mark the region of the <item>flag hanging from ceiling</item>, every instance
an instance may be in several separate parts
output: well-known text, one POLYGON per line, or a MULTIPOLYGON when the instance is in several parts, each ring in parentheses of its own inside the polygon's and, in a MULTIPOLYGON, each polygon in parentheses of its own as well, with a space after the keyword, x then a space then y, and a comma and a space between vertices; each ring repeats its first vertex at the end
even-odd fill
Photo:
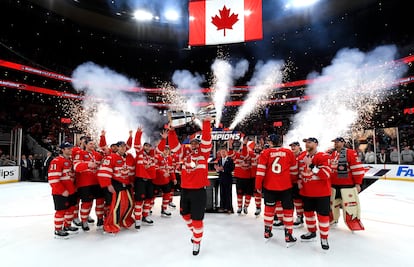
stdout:
POLYGON ((262 0, 193 0, 189 2, 189 46, 211 45, 233 43, 243 42, 253 40, 259 40, 263 38, 262 31, 262 0))

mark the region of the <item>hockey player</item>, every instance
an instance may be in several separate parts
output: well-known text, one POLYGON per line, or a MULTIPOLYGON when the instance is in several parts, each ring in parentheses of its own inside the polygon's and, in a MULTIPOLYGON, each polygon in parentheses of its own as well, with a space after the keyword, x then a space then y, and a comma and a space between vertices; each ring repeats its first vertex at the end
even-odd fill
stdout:
POLYGON ((292 236, 293 228, 293 212, 292 183, 292 176, 296 176, 298 173, 297 161, 292 151, 286 148, 281 148, 280 136, 273 134, 269 136, 268 141, 270 148, 263 151, 259 158, 257 169, 255 186, 256 190, 260 192, 263 190, 265 207, 264 216, 264 223, 265 227, 264 236, 267 239, 273 236, 272 232, 273 218, 275 211, 275 206, 277 201, 281 201, 283 209, 283 221, 285 228, 285 241, 288 246, 295 243, 297 239, 292 236))
POLYGON ((154 191, 153 202, 160 191, 162 193, 162 197, 161 216, 170 217, 172 213, 167 210, 171 195, 171 183, 176 184, 177 182, 175 176, 175 172, 171 155, 170 154, 170 149, 166 146, 163 152, 156 154, 155 159, 156 176, 153 180, 154 187, 154 191))
POLYGON ((311 137, 303 140, 306 144, 306 151, 302 152, 298 157, 299 173, 298 185, 300 190, 300 194, 303 198, 305 219, 308 231, 306 234, 301 235, 301 241, 313 241, 316 237, 316 222, 318 220, 322 249, 327 250, 329 249, 328 239, 329 227, 329 216, 331 188, 330 180, 331 170, 329 163, 329 155, 323 152, 317 152, 318 140, 315 138, 311 137), (317 215, 317 220, 315 216, 315 210, 317 215))
POLYGON ((360 211, 358 194, 361 190, 361 185, 365 172, 364 167, 359 160, 356 151, 345 147, 345 141, 343 137, 338 137, 331 141, 334 142, 334 149, 331 155, 331 165, 332 171, 331 178, 332 188, 330 221, 331 225, 337 223, 340 215, 340 208, 342 205, 344 220, 350 230, 365 230, 360 220, 360 211))
MULTIPOLYGON (((152 148, 151 144, 146 142, 141 146, 142 127, 138 127, 134 141, 134 146, 136 153, 136 160, 135 171, 134 188, 133 186, 134 193, 135 205, 134 209, 135 227, 138 231, 141 227, 142 222, 148 225, 153 225, 153 221, 149 217, 151 206, 154 190, 152 180, 156 177, 155 158, 155 149, 152 148)), ((158 154, 159 153, 164 150, 168 133, 165 129, 161 135, 162 138, 156 149, 158 154)))
POLYGON ((117 152, 105 157, 99 169, 97 174, 101 187, 106 189, 111 195, 107 201, 110 202, 109 210, 105 219, 103 228, 106 233, 112 233, 114 234, 119 232, 121 227, 129 228, 134 222, 132 215, 134 204, 132 197, 131 188, 132 181, 135 174, 134 170, 135 168, 135 158, 130 154, 126 153, 127 149, 126 142, 120 141, 116 143, 118 148, 117 152))
MULTIPOLYGON (((304 210, 303 209, 303 202, 301 197, 299 193, 299 190, 297 181, 297 177, 295 177, 293 181, 293 187, 292 189, 294 206, 296 211, 296 219, 294 222, 294 228, 298 228, 303 227, 304 222, 303 217, 304 210)), ((299 142, 296 141, 289 144, 289 145, 296 158, 296 160, 302 151, 301 147, 299 142)))
POLYGON ((104 193, 99 184, 97 176, 97 171, 102 159, 102 155, 95 150, 95 143, 92 139, 88 138, 85 141, 85 150, 78 150, 73 160, 74 170, 77 174, 77 178, 75 182, 79 196, 81 200, 80 211, 80 215, 82 223, 82 229, 85 231, 89 231, 88 218, 93 205, 93 201, 95 198, 95 212, 98 220, 97 225, 98 229, 103 227, 104 209, 104 193))
POLYGON ((180 162, 180 158, 179 154, 181 153, 173 153, 171 154, 173 165, 175 178, 175 182, 172 182, 171 185, 171 191, 169 203, 168 205, 172 208, 176 208, 176 204, 173 201, 174 194, 176 190, 179 191, 180 191, 181 178, 181 168, 182 162, 180 162))
MULTIPOLYGON (((211 118, 208 117, 203 120, 201 140, 194 138, 190 141, 191 152, 184 157, 183 156, 182 177, 181 185, 182 189, 180 203, 180 212, 192 234, 191 242, 193 243, 193 255, 198 255, 200 251, 200 246, 203 234, 203 222, 207 200, 206 190, 205 187, 209 185, 208 174, 208 158, 209 158, 212 146, 211 129, 211 118)), ((179 151, 181 146, 174 130, 170 130, 168 139, 172 151, 179 151)))
MULTIPOLYGON (((261 145, 256 143, 254 147, 254 149, 251 154, 251 177, 255 179, 256 178, 256 174, 258 161, 260 154, 262 151, 262 147, 261 145)), ((255 189, 254 194, 255 203, 256 207, 255 216, 259 216, 261 212, 262 194, 256 191, 255 189)))
POLYGON ((248 209, 254 189, 254 180, 251 176, 251 157, 252 155, 248 153, 247 145, 248 139, 244 138, 241 150, 241 152, 235 152, 233 146, 234 142, 233 138, 229 140, 229 154, 228 156, 232 158, 235 164, 234 175, 236 180, 237 202, 238 208, 236 213, 240 215, 243 210, 244 214, 248 214, 248 209), (244 204, 243 201, 243 196, 244 198, 244 204))
MULTIPOLYGON (((78 146, 74 146, 72 150, 72 154, 71 159, 73 160, 78 152, 85 149, 85 142, 89 137, 85 135, 82 135, 79 140, 79 142, 78 146)), ((73 221, 76 226, 82 226, 82 223, 80 219, 79 218, 79 207, 80 199, 78 193, 77 195, 77 201, 75 207, 74 213, 74 217, 73 221)), ((90 217, 88 217, 88 222, 90 223, 94 223, 95 221, 90 217)), ((75 173, 75 184, 78 179, 79 174, 75 173)))
POLYGON ((74 212, 77 199, 76 194, 76 189, 74 183, 74 173, 72 167, 71 157, 73 145, 67 142, 60 144, 61 153, 62 154, 52 160, 49 166, 48 173, 48 181, 52 189, 52 194, 54 202, 55 211, 54 220, 55 229, 54 233, 56 238, 64 238, 68 236, 68 232, 73 233, 78 231, 78 227, 72 227, 71 223, 73 219, 74 212))

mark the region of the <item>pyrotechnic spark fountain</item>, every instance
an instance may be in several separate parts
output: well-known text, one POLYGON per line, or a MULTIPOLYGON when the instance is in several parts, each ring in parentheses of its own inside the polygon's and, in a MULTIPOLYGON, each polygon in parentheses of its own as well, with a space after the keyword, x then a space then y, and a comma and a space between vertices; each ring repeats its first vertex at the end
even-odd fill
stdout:
POLYGON ((215 127, 218 127, 220 123, 225 102, 229 94, 230 87, 234 86, 234 81, 239 78, 243 76, 246 72, 248 68, 248 64, 247 60, 242 60, 238 62, 234 68, 227 61, 220 59, 216 59, 211 67, 214 75, 213 86, 213 101, 217 114, 216 116, 215 127))
MULTIPOLYGON (((204 97, 200 90, 201 86, 200 86, 204 79, 201 75, 197 74, 197 73, 193 75, 190 71, 186 70, 176 70, 172 77, 172 81, 177 87, 178 95, 174 98, 170 100, 181 101, 177 103, 172 102, 172 105, 182 106, 183 102, 185 105, 182 111, 187 111, 196 114, 199 110, 198 102, 199 103, 203 101, 204 97), (186 95, 181 92, 184 90, 190 90, 190 93, 186 95)), ((195 120, 195 123, 200 127, 202 126, 200 120, 195 120)))
POLYGON ((331 65, 323 69, 321 74, 312 74, 307 78, 316 78, 321 81, 313 83, 307 89, 307 94, 311 96, 310 100, 300 105, 302 110, 295 115, 293 123, 285 139, 285 145, 293 141, 301 140, 306 137, 313 136, 319 139, 321 150, 332 146, 331 140, 337 136, 347 136, 351 127, 357 130, 365 128, 364 119, 369 119, 378 104, 385 99, 393 82, 404 74, 406 66, 389 63, 396 57, 396 46, 381 46, 368 53, 364 53, 356 49, 344 49, 338 52, 331 65))
POLYGON ((261 106, 259 102, 269 98, 273 91, 275 84, 281 83, 284 74, 282 69, 284 64, 283 61, 268 61, 266 64, 258 63, 255 68, 255 72, 251 80, 248 84, 253 87, 249 93, 246 100, 239 110, 230 126, 230 129, 234 129, 237 125, 245 119, 258 108, 261 106))

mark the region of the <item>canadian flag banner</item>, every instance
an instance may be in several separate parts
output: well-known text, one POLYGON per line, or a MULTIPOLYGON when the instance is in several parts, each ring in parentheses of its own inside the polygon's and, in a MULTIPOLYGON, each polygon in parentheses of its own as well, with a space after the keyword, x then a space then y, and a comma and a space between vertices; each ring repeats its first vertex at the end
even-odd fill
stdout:
POLYGON ((243 42, 251 40, 259 40, 263 38, 262 27, 262 0, 194 0, 189 2, 189 46, 211 45, 243 42))

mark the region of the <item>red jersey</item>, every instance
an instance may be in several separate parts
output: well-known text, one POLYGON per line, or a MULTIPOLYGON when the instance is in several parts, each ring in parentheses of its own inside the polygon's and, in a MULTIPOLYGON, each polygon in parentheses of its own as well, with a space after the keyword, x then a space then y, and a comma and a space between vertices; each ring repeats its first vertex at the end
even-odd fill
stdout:
POLYGON ((312 156, 307 153, 309 152, 303 151, 298 157, 299 177, 298 181, 298 185, 300 189, 300 195, 308 197, 316 197, 331 196, 331 180, 330 182, 331 169, 329 163, 329 155, 325 153, 321 152, 317 152, 312 156), (305 160, 311 160, 311 164, 307 165, 305 160))
POLYGON ((251 172, 250 176, 253 178, 257 177, 256 176, 258 162, 260 155, 261 154, 257 154, 253 152, 250 153, 251 157, 251 172))
POLYGON ((248 179, 252 178, 251 173, 251 164, 252 164, 251 160, 251 156, 252 156, 247 150, 247 146, 243 144, 242 151, 240 152, 234 152, 233 150, 229 150, 228 156, 232 158, 235 164, 234 175, 235 178, 248 179))
POLYGON ((268 190, 280 191, 292 188, 292 177, 296 176, 298 173, 297 161, 292 151, 286 148, 277 147, 273 147, 265 150, 261 153, 258 162, 256 176, 256 189, 262 190, 262 184, 264 188, 268 190))
POLYGON ((181 158, 183 159, 182 172, 181 187, 185 189, 199 189, 209 185, 210 183, 208 179, 208 161, 210 154, 212 146, 211 133, 211 125, 210 121, 203 120, 203 122, 201 143, 197 151, 193 151, 185 156, 183 156, 184 151, 180 149, 181 145, 179 143, 178 138, 175 131, 169 131, 169 137, 170 146, 172 151, 182 151, 181 158))
POLYGON ((77 174, 75 182, 77 188, 82 187, 99 184, 97 177, 97 170, 102 159, 103 158, 101 154, 95 151, 88 152, 88 151, 79 149, 76 153, 73 159, 74 170, 77 174), (89 169, 88 165, 91 161, 96 163, 97 167, 93 169, 89 169))
POLYGON ((165 157, 165 156, 161 154, 157 154, 155 157, 156 172, 156 176, 154 180, 152 182, 156 185, 163 185, 167 184, 171 181, 175 181, 175 170, 173 164, 173 160, 171 156, 169 156, 165 157))
POLYGON ((52 160, 49 166, 48 173, 48 181, 52 189, 52 195, 62 195, 64 191, 68 191, 70 195, 75 193, 76 189, 74 183, 74 173, 72 168, 72 164, 71 160, 64 157, 61 155, 52 160))
POLYGON ((135 167, 135 161, 134 157, 130 154, 126 154, 123 156, 117 153, 111 153, 110 155, 104 158, 101 165, 98 170, 97 176, 101 187, 106 187, 112 184, 111 179, 115 180, 125 185, 129 185, 131 183, 135 173, 134 171, 135 167))
POLYGON ((351 149, 344 148, 343 159, 340 158, 341 153, 336 150, 333 151, 330 157, 330 162, 332 171, 331 176, 331 181, 332 185, 350 185, 361 184, 365 173, 364 167, 359 160, 357 152, 351 149))
MULTIPOLYGON (((136 152, 136 157, 135 176, 140 178, 147 179, 154 179, 156 175, 155 156, 156 151, 153 149, 148 153, 143 149, 143 145, 141 145, 141 140, 142 132, 137 130, 135 137, 134 143, 134 147, 136 152)), ((162 138, 156 149, 158 154, 165 149, 166 140, 162 138)))

